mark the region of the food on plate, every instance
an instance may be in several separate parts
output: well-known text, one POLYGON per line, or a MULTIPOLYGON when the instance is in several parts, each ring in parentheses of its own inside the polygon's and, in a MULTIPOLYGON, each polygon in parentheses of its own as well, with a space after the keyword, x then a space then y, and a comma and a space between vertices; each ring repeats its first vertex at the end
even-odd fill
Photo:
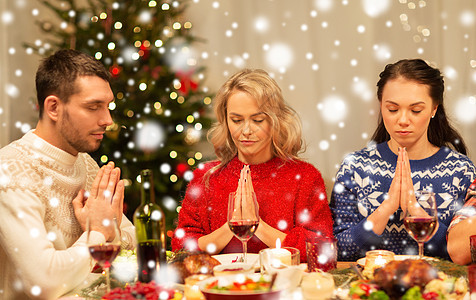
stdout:
POLYGON ((404 260, 390 262, 385 267, 375 270, 373 280, 358 280, 351 283, 349 293, 350 299, 379 299, 383 300, 388 299, 417 300, 438 300, 463 299, 468 289, 465 277, 451 277, 442 272, 438 272, 435 267, 423 260, 404 260))
POLYGON ((205 289, 213 290, 226 291, 268 291, 270 286, 270 281, 266 280, 262 275, 258 280, 254 280, 246 275, 242 277, 237 277, 237 280, 227 285, 220 285, 218 279, 215 280, 205 285, 205 289))
POLYGON ((390 262, 384 267, 375 270, 374 275, 374 282, 390 296, 395 297, 402 296, 410 287, 417 286, 424 287, 429 282, 434 279, 438 278, 437 269, 427 262, 423 260, 414 260, 409 259, 401 261, 394 261, 390 262))
POLYGON ((156 285, 153 281, 149 283, 144 283, 138 282, 134 285, 130 285, 123 288, 116 288, 112 290, 108 293, 102 296, 102 300, 117 300, 122 299, 126 300, 143 299, 155 299, 178 300, 182 300, 182 294, 174 289, 165 287, 160 285, 156 285))
POLYGON ((183 283, 185 278, 192 275, 201 274, 213 274, 213 269, 216 265, 220 265, 220 262, 207 253, 188 253, 184 252, 177 255, 170 260, 169 264, 169 268, 173 269, 177 272, 178 276, 178 282, 183 283))
POLYGON ((353 282, 352 282, 350 286, 349 295, 351 299, 362 299, 383 300, 387 300, 391 298, 387 295, 384 291, 380 290, 378 285, 370 282, 370 280, 358 280, 353 282))
POLYGON ((213 273, 215 276, 224 275, 230 275, 244 273, 254 273, 254 266, 250 264, 236 262, 236 263, 216 265, 213 269, 213 273))

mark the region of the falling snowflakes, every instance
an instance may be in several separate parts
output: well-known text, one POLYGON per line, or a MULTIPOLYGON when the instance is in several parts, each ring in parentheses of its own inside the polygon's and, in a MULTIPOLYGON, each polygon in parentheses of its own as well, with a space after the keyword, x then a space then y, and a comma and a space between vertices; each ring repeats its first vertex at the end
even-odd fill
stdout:
POLYGON ((363 226, 365 230, 370 231, 372 230, 374 226, 372 222, 367 220, 366 222, 365 220, 364 226, 363 226))
POLYGON ((333 9, 334 1, 332 0, 314 0, 314 4, 318 11, 327 12, 333 9))
POLYGON ((464 10, 466 11, 461 12, 460 17, 460 22, 463 26, 468 27, 470 27, 474 25, 475 21, 475 15, 474 11, 468 10, 464 10))
POLYGON ((284 220, 280 220, 277 225, 279 230, 283 231, 287 229, 288 227, 288 225, 286 221, 284 220))
POLYGON ((456 117, 460 122, 465 123, 471 123, 475 122, 476 118, 476 99, 473 95, 469 97, 465 97, 461 99, 458 100, 455 107, 455 113, 456 117))
POLYGON ((376 59, 380 61, 385 61, 389 60, 392 56, 391 52, 390 47, 384 44, 376 44, 378 45, 374 45, 373 50, 374 50, 376 59))
POLYGON ((18 98, 20 92, 17 86, 13 84, 7 84, 5 88, 7 95, 12 98, 18 98))
POLYGON ((363 0, 362 3, 363 9, 366 14, 370 17, 374 18, 379 16, 383 14, 389 10, 391 6, 392 2, 391 0, 363 0))
POLYGON ((206 248, 206 251, 209 253, 216 253, 217 248, 215 244, 213 243, 209 243, 206 248))
POLYGON ((336 95, 332 95, 325 98, 322 102, 317 105, 317 109, 321 111, 321 117, 325 120, 330 123, 337 123, 345 118, 347 114, 347 105, 345 100, 340 97, 336 95))
POLYGON ((12 24, 14 20, 14 16, 12 12, 10 11, 4 11, 1 16, 1 19, 4 24, 7 25, 12 24))
POLYGON ((32 287, 30 291, 33 296, 37 296, 41 295, 41 289, 40 287, 35 285, 35 286, 32 287))
POLYGON ((144 151, 151 151, 155 150, 164 142, 166 135, 162 126, 158 123, 150 121, 139 127, 135 132, 136 135, 135 142, 140 149, 144 151))
POLYGON ((185 231, 181 228, 177 229, 175 232, 175 236, 179 239, 183 238, 185 235, 185 231))
POLYGON ((293 50, 289 45, 282 43, 276 43, 269 46, 269 48, 265 54, 266 62, 270 68, 277 70, 282 71, 290 67, 293 62, 294 58, 293 50))

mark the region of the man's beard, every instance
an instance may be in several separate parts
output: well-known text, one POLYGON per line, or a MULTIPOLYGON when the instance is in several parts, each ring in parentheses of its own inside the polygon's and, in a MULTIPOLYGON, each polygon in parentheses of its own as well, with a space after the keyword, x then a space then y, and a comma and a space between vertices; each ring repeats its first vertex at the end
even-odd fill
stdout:
POLYGON ((82 137, 80 132, 75 125, 82 126, 72 121, 69 114, 67 110, 64 111, 64 116, 60 125, 60 133, 64 141, 72 147, 78 152, 85 152, 87 153, 96 151, 100 146, 100 142, 101 141, 97 140, 97 144, 93 145, 87 140, 89 136, 82 137))

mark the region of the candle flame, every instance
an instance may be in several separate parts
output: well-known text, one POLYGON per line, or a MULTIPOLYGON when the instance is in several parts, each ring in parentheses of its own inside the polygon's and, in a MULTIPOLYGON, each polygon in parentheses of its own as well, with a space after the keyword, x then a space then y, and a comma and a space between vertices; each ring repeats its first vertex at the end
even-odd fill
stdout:
POLYGON ((277 238, 276 243, 276 247, 277 249, 281 248, 281 243, 280 238, 277 238))
POLYGON ((387 260, 380 255, 378 255, 378 256, 375 260, 375 265, 382 266, 384 266, 387 262, 387 260))

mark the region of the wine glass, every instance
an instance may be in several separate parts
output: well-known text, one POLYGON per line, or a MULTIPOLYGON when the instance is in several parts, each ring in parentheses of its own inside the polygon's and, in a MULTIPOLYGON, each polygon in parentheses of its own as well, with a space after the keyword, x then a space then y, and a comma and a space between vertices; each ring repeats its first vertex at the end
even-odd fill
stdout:
POLYGON ((257 202, 255 192, 245 193, 239 193, 233 192, 229 194, 228 211, 227 218, 230 229, 237 238, 242 241, 243 249, 243 257, 242 261, 246 263, 247 245, 247 241, 253 236, 257 229, 259 222, 259 207, 257 202))
POLYGON ((423 249, 424 243, 431 239, 436 232, 437 224, 438 220, 437 215, 437 205, 435 195, 432 191, 423 190, 415 192, 415 200, 408 202, 406 209, 404 212, 404 225, 407 231, 418 244, 419 250, 419 258, 423 259, 423 249))
POLYGON ((87 224, 87 243, 89 250, 90 255, 104 271, 106 279, 106 292, 110 292, 110 268, 112 263, 120 251, 121 243, 120 229, 115 218, 111 220, 109 219, 103 219, 103 226, 112 226, 115 233, 115 237, 113 241, 99 242, 97 240, 97 231, 95 235, 90 225, 90 221, 88 217, 87 224))

